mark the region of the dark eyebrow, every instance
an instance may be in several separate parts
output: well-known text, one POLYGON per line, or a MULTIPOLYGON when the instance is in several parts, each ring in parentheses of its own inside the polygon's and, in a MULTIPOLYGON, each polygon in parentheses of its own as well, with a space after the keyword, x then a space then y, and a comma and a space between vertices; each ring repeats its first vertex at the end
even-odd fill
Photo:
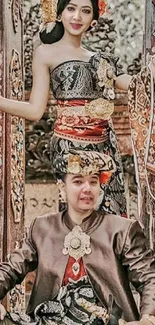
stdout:
POLYGON ((91 175, 92 178, 98 179, 99 176, 96 174, 91 175))
POLYGON ((72 177, 72 180, 82 178, 84 176, 80 175, 76 175, 72 177))
MULTIPOLYGON (((68 5, 72 5, 76 7, 77 7, 77 5, 70 2, 69 1, 68 5)), ((82 6, 82 8, 87 8, 92 9, 90 6, 86 5, 87 6, 82 6)))
MULTIPOLYGON (((83 177, 82 175, 76 175, 74 176, 73 176, 72 180, 84 178, 83 177)), ((99 176, 96 174, 90 175, 92 177, 90 178, 98 179, 99 176)))

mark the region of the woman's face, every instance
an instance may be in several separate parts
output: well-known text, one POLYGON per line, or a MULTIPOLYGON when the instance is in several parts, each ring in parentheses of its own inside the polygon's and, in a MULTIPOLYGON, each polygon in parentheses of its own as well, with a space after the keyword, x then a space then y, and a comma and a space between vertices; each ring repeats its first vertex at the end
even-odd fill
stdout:
POLYGON ((85 212, 91 210, 93 210, 99 196, 100 191, 100 187, 99 176, 97 175, 87 175, 85 176, 68 174, 66 177, 65 182, 65 187, 67 199, 68 206, 69 208, 71 207, 74 211, 85 212))
POLYGON ((89 28, 91 23, 93 19, 93 9, 92 4, 90 0, 71 0, 67 6, 65 8, 62 13, 62 22, 64 26, 65 31, 72 35, 79 36, 83 34, 89 28))

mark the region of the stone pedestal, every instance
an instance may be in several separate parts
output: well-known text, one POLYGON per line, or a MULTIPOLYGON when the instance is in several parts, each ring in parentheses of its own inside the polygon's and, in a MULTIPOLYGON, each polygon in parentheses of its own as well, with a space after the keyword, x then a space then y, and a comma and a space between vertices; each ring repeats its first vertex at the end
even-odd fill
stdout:
POLYGON ((56 185, 51 183, 27 183, 25 186, 25 227, 29 227, 30 224, 35 217, 40 216, 47 213, 54 213, 58 212, 58 189, 56 185))

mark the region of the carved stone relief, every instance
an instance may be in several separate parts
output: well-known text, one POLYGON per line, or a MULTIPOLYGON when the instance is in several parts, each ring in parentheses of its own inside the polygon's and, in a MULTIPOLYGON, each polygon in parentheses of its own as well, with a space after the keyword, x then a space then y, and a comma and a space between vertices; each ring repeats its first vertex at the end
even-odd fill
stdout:
MULTIPOLYGON (((24 26, 24 57, 25 77, 25 88, 26 90, 31 89, 32 85, 32 64, 33 52, 35 48, 39 42, 39 27, 41 22, 41 18, 39 0, 38 3, 35 5, 27 9, 25 9, 24 26)), ((27 1, 23 2, 26 3, 27 1)))
POLYGON ((9 0, 8 5, 11 10, 12 15, 12 19, 14 31, 16 33, 17 31, 19 19, 19 17, 22 21, 23 17, 23 0, 9 0))
MULTIPOLYGON (((2 153, 2 131, 3 125, 3 121, 2 117, 3 115, 0 111, 0 182, 2 182, 2 160, 3 162, 2 153)), ((3 51, 0 51, 0 95, 3 95, 3 80, 4 70, 3 72, 4 68, 3 66, 4 62, 4 55, 3 51)))
MULTIPOLYGON (((11 200, 14 217, 14 222, 20 222, 23 208, 24 192, 24 123, 23 119, 13 116, 11 118, 11 177, 11 200)), ((10 97, 13 99, 22 100, 23 96, 23 90, 22 71, 18 52, 14 50, 12 52, 12 57, 10 65, 10 90, 11 92, 10 97)))
POLYGON ((46 180, 50 180, 53 182, 54 178, 53 176, 53 172, 50 159, 50 140, 52 136, 53 132, 54 121, 56 117, 56 110, 54 106, 53 106, 47 110, 44 115, 42 119, 38 122, 31 122, 31 126, 28 121, 26 121, 25 132, 26 138, 25 136, 26 168, 26 180, 35 180, 33 179, 48 181, 46 180))
POLYGON ((2 95, 2 91, 3 79, 3 66, 4 54, 2 50, 0 52, 0 95, 2 95))
MULTIPOLYGON (((4 141, 5 137, 3 133, 4 123, 4 115, 1 111, 0 114, 0 230, 2 233, 3 229, 3 222, 4 204, 4 172, 3 174, 4 166, 4 141)), ((3 90, 4 82, 4 53, 2 49, 0 52, 0 95, 3 95, 4 89, 3 90)), ((1 243, 0 244, 0 259, 2 258, 1 243)))

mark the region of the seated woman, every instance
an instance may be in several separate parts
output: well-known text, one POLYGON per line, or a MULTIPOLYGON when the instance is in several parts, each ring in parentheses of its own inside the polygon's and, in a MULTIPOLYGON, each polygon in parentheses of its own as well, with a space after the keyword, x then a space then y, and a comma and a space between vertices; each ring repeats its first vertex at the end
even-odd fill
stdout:
POLYGON ((87 324, 117 324, 121 317, 131 325, 148 325, 155 324, 155 262, 150 253, 146 248, 146 239, 138 222, 102 212, 94 210, 100 191, 100 180, 105 175, 114 173, 116 167, 112 158, 102 153, 86 151, 74 151, 64 153, 62 160, 55 161, 55 166, 62 179, 61 185, 66 197, 68 207, 66 211, 54 214, 48 214, 34 219, 26 238, 19 249, 10 254, 8 261, 0 265, 0 299, 3 299, 7 292, 17 284, 21 283, 28 271, 36 270, 36 278, 28 306, 28 316, 15 313, 6 313, 4 307, 0 304, 0 324, 6 325, 17 324, 21 325, 32 324, 65 324, 70 325, 87 324), (142 297, 139 311, 130 288, 130 281, 142 297))

